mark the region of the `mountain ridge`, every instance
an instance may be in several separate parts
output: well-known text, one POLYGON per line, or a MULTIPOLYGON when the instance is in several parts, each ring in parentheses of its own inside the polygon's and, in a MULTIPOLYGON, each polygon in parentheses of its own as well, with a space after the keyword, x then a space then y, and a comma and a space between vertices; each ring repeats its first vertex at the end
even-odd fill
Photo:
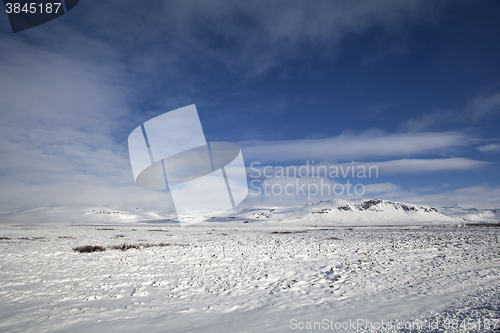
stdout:
MULTIPOLYGON (((436 207, 374 198, 362 200, 332 199, 306 204, 302 206, 284 207, 237 207, 222 214, 194 219, 190 222, 190 216, 183 219, 188 224, 203 221, 207 222, 278 223, 282 222, 304 224, 367 225, 403 225, 487 223, 498 223, 500 219, 500 209, 487 209, 465 208, 459 206, 447 207, 436 207)), ((129 209, 111 209, 106 207, 72 206, 40 206, 36 207, 19 207, 5 211, 0 211, 0 224, 48 224, 52 223, 61 224, 107 224, 112 223, 119 224, 142 223, 172 223, 178 221, 176 216, 147 211, 136 207, 129 209)))

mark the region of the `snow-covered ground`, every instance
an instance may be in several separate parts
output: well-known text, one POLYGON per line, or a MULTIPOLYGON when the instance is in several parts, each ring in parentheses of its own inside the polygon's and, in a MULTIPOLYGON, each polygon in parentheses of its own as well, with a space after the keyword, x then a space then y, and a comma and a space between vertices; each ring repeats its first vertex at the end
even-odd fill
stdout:
POLYGON ((324 222, 313 226, 294 222, 256 222, 204 223, 182 228, 173 223, 91 226, 0 226, 0 331, 6 332, 287 332, 316 330, 365 331, 404 331, 412 325, 413 331, 456 331, 453 326, 466 323, 471 331, 492 331, 500 316, 500 228, 445 225, 376 227, 347 226, 324 222), (108 247, 104 252, 80 253, 72 251, 73 247, 90 244, 108 247), (144 246, 124 251, 110 248, 124 243, 144 246))

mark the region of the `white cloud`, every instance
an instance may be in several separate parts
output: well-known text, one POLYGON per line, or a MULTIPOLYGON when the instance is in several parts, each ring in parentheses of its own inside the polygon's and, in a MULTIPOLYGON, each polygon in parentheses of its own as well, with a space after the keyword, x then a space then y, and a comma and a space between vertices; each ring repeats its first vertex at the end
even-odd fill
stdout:
POLYGON ((399 133, 389 134, 371 131, 358 134, 345 133, 333 138, 278 141, 257 141, 241 143, 247 164, 251 161, 257 161, 263 163, 284 163, 294 161, 325 161, 360 160, 379 159, 395 157, 406 157, 427 154, 448 154, 456 149, 467 147, 474 143, 476 139, 463 133, 455 132, 431 133, 399 133))
POLYGON ((457 124, 464 121, 469 118, 466 113, 455 110, 445 109, 439 109, 429 113, 423 114, 413 117, 402 123, 399 127, 400 130, 404 132, 419 132, 426 131, 441 127, 444 124, 448 126, 457 124))
MULTIPOLYGON (((417 195, 411 192, 405 193, 401 193, 399 197, 394 197, 399 200, 411 203, 443 207, 458 206, 465 208, 474 208, 483 209, 500 208, 500 187, 478 186, 471 187, 458 189, 442 193, 425 195, 417 195)), ((387 200, 392 197, 386 196, 387 200)))
POLYGON ((473 118, 477 120, 485 117, 493 113, 500 111, 500 91, 488 96, 482 96, 477 98, 472 101, 468 109, 473 112, 473 118))
POLYGON ((369 184, 365 186, 366 191, 365 192, 365 197, 373 195, 379 195, 387 193, 391 193, 395 192, 400 191, 400 187, 392 183, 388 182, 386 183, 369 184))
POLYGON ((486 162, 474 160, 466 158, 445 158, 443 159, 406 159, 382 161, 370 162, 365 161, 361 162, 341 163, 336 164, 327 162, 313 164, 309 161, 301 165, 271 166, 259 163, 254 163, 247 167, 247 173, 251 179, 258 178, 269 178, 273 177, 282 178, 291 178, 295 177, 314 178, 324 177, 337 178, 377 178, 381 176, 393 174, 408 174, 453 171, 465 171, 480 168, 492 164, 491 162, 486 162))
POLYGON ((99 64, 89 60, 75 59, 34 46, 6 39, 0 52, 0 116, 2 120, 0 124, 0 211, 21 206, 59 205, 82 206, 107 206, 113 209, 139 207, 160 211, 170 208, 168 195, 144 190, 135 186, 129 162, 126 137, 137 124, 138 114, 133 115, 129 106, 134 97, 122 74, 121 66, 108 59, 99 64))
POLYGON ((496 143, 493 143, 478 147, 478 150, 485 153, 495 153, 500 152, 500 144, 496 143))
MULTIPOLYGON (((267 1, 263 0, 243 1, 206 0, 166 1, 140 6, 133 0, 121 0, 119 4, 103 1, 97 11, 93 6, 79 6, 79 17, 85 18, 83 22, 75 21, 75 25, 86 25, 88 34, 93 34, 130 54, 131 66, 152 76, 166 74, 173 66, 160 66, 166 63, 176 63, 178 69, 185 65, 185 61, 195 59, 200 56, 223 65, 234 72, 242 73, 248 77, 257 76, 279 66, 284 59, 300 60, 313 55, 330 55, 335 52, 344 36, 367 31, 376 26, 382 27, 387 31, 400 31, 403 27, 424 22, 431 22, 449 2, 381 0, 375 3, 371 1, 338 1, 320 0, 316 1, 286 0, 267 1), (121 15, 108 15, 118 10, 121 15)), ((75 33, 74 29, 69 29, 69 33, 75 33)))
POLYGON ((429 113, 419 115, 404 122, 400 125, 400 131, 416 132, 428 130, 441 127, 444 125, 449 126, 453 126, 461 124, 480 121, 497 112, 500 112, 500 91, 489 95, 478 96, 468 101, 462 109, 441 109, 435 110, 429 113))
POLYGON ((395 160, 378 162, 371 164, 378 166, 380 174, 397 174, 420 173, 451 171, 463 171, 475 169, 491 164, 490 162, 479 161, 466 158, 458 158, 432 159, 407 159, 395 160))

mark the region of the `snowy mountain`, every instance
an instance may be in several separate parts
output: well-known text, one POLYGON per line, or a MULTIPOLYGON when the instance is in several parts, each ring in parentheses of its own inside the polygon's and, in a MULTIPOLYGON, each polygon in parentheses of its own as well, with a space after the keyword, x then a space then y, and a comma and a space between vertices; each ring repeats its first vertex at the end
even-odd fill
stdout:
POLYGON ((226 217, 240 220, 245 219, 248 221, 260 221, 279 222, 286 221, 290 222, 295 221, 308 224, 313 223, 323 223, 347 225, 365 225, 422 224, 435 223, 439 224, 462 223, 465 221, 457 216, 452 217, 441 214, 436 207, 432 207, 420 206, 384 200, 374 199, 359 202, 344 200, 328 200, 315 203, 307 204, 301 207, 296 207, 282 208, 278 207, 269 209, 249 208, 231 212, 231 215, 226 217))
POLYGON ((163 218, 157 214, 144 211, 138 208, 134 208, 126 211, 124 210, 111 209, 106 207, 91 207, 69 206, 40 206, 38 207, 20 207, 5 211, 0 211, 0 223, 5 224, 20 224, 25 225, 44 224, 108 224, 112 223, 116 224, 140 221, 163 218))
MULTIPOLYGON (((438 224, 489 223, 498 223, 500 219, 500 209, 482 209, 455 207, 433 207, 376 199, 362 201, 339 199, 334 199, 293 207, 250 207, 236 208, 225 213, 221 216, 185 217, 181 220, 181 225, 187 225, 202 222, 271 223, 306 225, 320 224, 337 225, 415 225, 438 224)), ((22 207, 5 211, 0 211, 0 223, 5 224, 115 224, 144 223, 177 223, 176 217, 152 212, 135 207, 126 210, 103 207, 94 207, 68 206, 54 207, 42 206, 40 207, 22 207)))
POLYGON ((465 222, 474 223, 500 223, 500 209, 485 209, 469 208, 465 208, 458 206, 454 206, 452 207, 441 207, 440 211, 447 216, 459 218, 463 219, 465 222))

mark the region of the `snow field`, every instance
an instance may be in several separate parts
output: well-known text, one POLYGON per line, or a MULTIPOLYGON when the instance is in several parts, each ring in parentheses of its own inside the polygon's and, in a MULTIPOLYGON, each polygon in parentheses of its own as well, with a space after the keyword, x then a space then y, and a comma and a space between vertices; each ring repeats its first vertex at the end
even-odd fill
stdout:
POLYGON ((145 329, 155 332, 222 331, 229 327, 236 331, 295 331, 290 328, 290 319, 304 320, 371 318, 375 320, 403 320, 411 318, 430 318, 437 313, 458 314, 462 298, 476 305, 482 316, 499 317, 498 308, 490 306, 499 300, 493 290, 500 286, 500 272, 498 228, 458 227, 340 227, 330 226, 312 227, 251 225, 247 226, 215 224, 182 228, 170 225, 138 226, 2 227, 0 245, 0 330, 6 332, 76 331, 81 332, 108 330, 134 331, 145 329), (171 244, 123 251, 108 248, 122 243, 133 244, 171 244), (105 252, 77 253, 71 248, 90 244, 108 247, 105 252), (490 312, 481 307, 481 298, 488 298, 490 312))

